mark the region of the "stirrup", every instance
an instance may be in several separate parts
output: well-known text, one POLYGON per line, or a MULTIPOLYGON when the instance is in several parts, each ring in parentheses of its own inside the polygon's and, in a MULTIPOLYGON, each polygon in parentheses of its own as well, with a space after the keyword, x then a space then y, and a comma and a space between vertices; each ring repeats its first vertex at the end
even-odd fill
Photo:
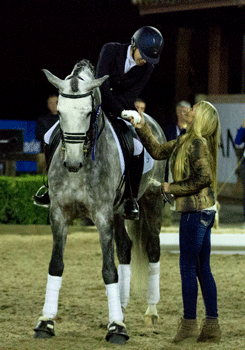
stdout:
POLYGON ((49 208, 50 203, 49 196, 47 190, 44 194, 40 195, 39 193, 44 189, 48 190, 47 189, 48 187, 44 185, 40 187, 37 192, 33 197, 33 201, 34 205, 40 206, 45 208, 49 208))
POLYGON ((131 220, 139 220, 139 206, 136 199, 134 198, 126 200, 126 201, 124 205, 124 216, 123 214, 124 219, 131 220))

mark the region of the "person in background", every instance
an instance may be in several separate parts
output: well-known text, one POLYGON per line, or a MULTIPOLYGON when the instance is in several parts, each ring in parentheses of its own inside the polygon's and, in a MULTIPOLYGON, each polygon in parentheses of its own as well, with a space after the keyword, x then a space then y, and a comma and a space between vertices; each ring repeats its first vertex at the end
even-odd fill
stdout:
POLYGON ((173 181, 160 183, 155 189, 164 195, 172 196, 176 202, 176 210, 181 212, 181 216, 179 229, 180 257, 179 261, 182 286, 182 294, 184 314, 173 342, 178 344, 187 338, 197 338, 197 342, 220 342, 221 333, 218 321, 217 298, 216 284, 211 271, 210 262, 211 243, 210 238, 215 216, 215 201, 217 193, 217 157, 220 134, 220 125, 218 112, 213 105, 206 101, 202 101, 189 108, 184 109, 183 117, 186 123, 186 133, 173 140, 160 145, 153 135, 149 126, 142 115, 139 123, 135 123, 132 116, 131 123, 135 127, 143 145, 154 159, 159 160, 170 158, 173 181), (200 283, 204 302, 206 316, 199 334, 197 325, 196 314, 198 287, 197 278, 200 283))
POLYGON ((146 108, 146 103, 143 99, 139 98, 136 99, 134 104, 136 109, 139 113, 142 112, 144 113, 146 108))
MULTIPOLYGON (((181 134, 185 133, 186 129, 186 123, 183 116, 183 110, 186 108, 190 108, 191 106, 192 105, 188 102, 183 100, 177 103, 175 109, 175 115, 174 120, 166 125, 163 129, 165 135, 168 142, 169 141, 175 139, 181 134)), ((162 226, 171 226, 172 224, 173 218, 173 214, 170 203, 166 202, 165 204, 163 217, 162 226)), ((167 182, 173 178, 169 169, 169 161, 167 161, 165 171, 165 181, 167 182)))
POLYGON ((243 206, 244 222, 242 226, 243 229, 245 229, 245 156, 244 158, 245 152, 245 120, 244 120, 242 125, 241 126, 237 131, 237 133, 235 139, 235 145, 237 148, 237 153, 241 154, 240 155, 238 158, 239 165, 238 166, 238 173, 240 177, 242 183, 243 189, 243 206))
MULTIPOLYGON (((164 43, 162 35, 158 29, 150 26, 146 26, 137 30, 133 35, 131 39, 131 44, 123 44, 116 42, 111 42, 104 45, 101 50, 96 69, 96 79, 109 74, 109 77, 100 87, 102 99, 102 108, 113 127, 119 139, 126 162, 128 152, 128 144, 125 139, 128 129, 124 122, 122 124, 120 118, 128 119, 132 115, 136 116, 140 119, 135 107, 135 101, 139 96, 153 72, 155 64, 159 62, 162 49, 164 43)), ((132 164, 125 166, 128 170, 125 175, 126 181, 126 198, 124 206, 124 217, 127 219, 139 219, 139 207, 137 201, 138 190, 140 181, 138 181, 139 175, 135 175, 134 170, 141 168, 137 163, 138 159, 140 163, 140 157, 133 157, 132 164)))
POLYGON ((180 134, 185 132, 186 124, 186 123, 183 116, 183 112, 185 108, 190 108, 191 104, 188 102, 183 100, 177 103, 175 108, 176 114, 175 118, 173 122, 167 124, 163 129, 165 135, 168 142, 169 141, 177 138, 180 134))
POLYGON ((36 133, 36 140, 41 142, 41 151, 44 152, 44 135, 59 119, 59 117, 57 113, 58 95, 56 94, 50 94, 47 99, 47 107, 49 111, 48 113, 39 117, 37 121, 35 135, 36 133))

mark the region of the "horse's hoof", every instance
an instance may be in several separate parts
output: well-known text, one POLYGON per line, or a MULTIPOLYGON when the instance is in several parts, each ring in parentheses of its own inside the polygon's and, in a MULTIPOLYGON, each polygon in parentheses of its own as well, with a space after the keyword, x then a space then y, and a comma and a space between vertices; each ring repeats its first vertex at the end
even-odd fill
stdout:
POLYGON ((43 331, 35 331, 34 336, 34 338, 43 339, 47 339, 52 337, 53 336, 48 333, 43 331))
POLYGON ((158 320, 158 316, 154 315, 153 314, 151 318, 153 326, 155 324, 156 324, 158 320))
POLYGON ((145 318, 145 322, 146 326, 153 326, 157 323, 158 319, 158 316, 156 315, 146 315, 145 318))
POLYGON ((34 338, 45 339, 50 338, 55 335, 54 330, 54 322, 52 319, 48 319, 41 317, 37 325, 34 330, 35 331, 34 336, 34 338))
POLYGON ((109 342, 115 344, 120 345, 124 345, 126 344, 126 340, 124 336, 116 334, 114 334, 109 338, 109 342))
POLYGON ((120 345, 124 345, 129 338, 129 337, 127 334, 126 328, 124 324, 118 324, 114 322, 108 326, 108 332, 106 336, 106 340, 112 343, 120 345))

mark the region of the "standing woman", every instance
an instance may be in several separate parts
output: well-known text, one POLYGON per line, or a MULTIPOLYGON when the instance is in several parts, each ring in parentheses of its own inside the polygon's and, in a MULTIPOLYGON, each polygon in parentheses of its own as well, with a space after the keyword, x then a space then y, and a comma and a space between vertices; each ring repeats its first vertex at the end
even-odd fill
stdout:
POLYGON ((208 102, 202 101, 190 108, 186 108, 184 114, 187 126, 186 134, 180 136, 176 139, 163 144, 159 144, 141 115, 141 122, 136 125, 131 117, 131 124, 136 127, 137 131, 144 146, 153 158, 159 160, 170 158, 171 169, 173 177, 173 183, 162 183, 159 187, 162 193, 172 194, 176 201, 176 210, 181 212, 179 232, 180 252, 180 270, 182 285, 182 293, 184 314, 173 342, 178 343, 187 338, 198 337, 197 341, 202 342, 210 341, 218 342, 222 336, 218 322, 217 301, 217 290, 210 266, 210 257, 211 247, 210 236, 215 217, 215 201, 217 186, 217 156, 220 124, 217 110, 208 102), (206 315, 199 335, 196 318, 196 310, 198 290, 197 277, 200 284, 205 305, 206 315))

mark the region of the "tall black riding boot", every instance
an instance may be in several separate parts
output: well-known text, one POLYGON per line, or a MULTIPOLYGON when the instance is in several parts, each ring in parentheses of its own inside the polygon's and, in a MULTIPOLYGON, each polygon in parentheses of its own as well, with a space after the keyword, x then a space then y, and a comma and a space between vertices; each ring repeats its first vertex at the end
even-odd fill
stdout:
POLYGON ((128 181, 128 187, 130 188, 129 192, 129 196, 126 200, 124 206, 124 218, 130 220, 139 220, 139 206, 137 202, 137 195, 135 198, 133 195, 130 180, 130 178, 129 178, 125 181, 128 181))
POLYGON ((132 157, 131 164, 129 168, 128 175, 126 178, 126 188, 128 185, 128 189, 126 191, 129 195, 125 202, 124 209, 124 218, 130 220, 138 220, 139 218, 139 206, 137 200, 139 187, 141 179, 143 169, 144 161, 143 151, 141 155, 135 156, 132 157))
MULTIPOLYGON (((45 207, 49 207, 50 201, 50 200, 48 192, 48 187, 47 185, 42 185, 34 196, 34 204, 40 206, 45 207), (43 192, 45 193, 42 193, 43 192)), ((48 144, 45 144, 44 146, 44 150, 46 166, 46 171, 48 172, 49 165, 50 161, 50 148, 48 144)))

